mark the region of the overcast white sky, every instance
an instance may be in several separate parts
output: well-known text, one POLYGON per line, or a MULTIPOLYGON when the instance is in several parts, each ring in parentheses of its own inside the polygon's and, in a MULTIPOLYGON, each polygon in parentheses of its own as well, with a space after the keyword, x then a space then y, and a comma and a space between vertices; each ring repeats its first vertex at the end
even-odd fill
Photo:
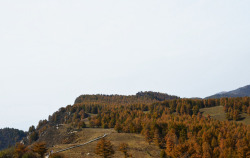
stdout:
POLYGON ((139 91, 145 91, 149 90, 163 92, 184 97, 204 97, 222 91, 231 90, 249 84, 250 78, 249 70, 250 66, 250 0, 244 0, 211 0, 194 0, 190 1, 184 0, 111 0, 76 0, 72 1, 58 0, 9 0, 0 2, 0 124, 0 128, 11 127, 27 130, 30 125, 37 125, 38 121, 46 118, 60 107, 73 103, 75 98, 82 94, 94 94, 98 93, 113 94, 134 94, 139 91))

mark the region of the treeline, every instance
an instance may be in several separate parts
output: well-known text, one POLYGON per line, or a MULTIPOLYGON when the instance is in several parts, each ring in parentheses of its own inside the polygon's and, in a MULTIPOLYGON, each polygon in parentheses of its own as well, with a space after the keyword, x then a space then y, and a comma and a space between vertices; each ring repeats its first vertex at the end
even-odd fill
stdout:
POLYGON ((146 104, 153 103, 153 102, 166 100, 173 99, 178 99, 179 97, 171 95, 169 95, 165 93, 154 92, 150 91, 145 91, 147 92, 139 92, 135 95, 131 95, 127 96, 123 95, 104 95, 100 94, 94 95, 82 95, 76 98, 75 103, 97 103, 101 104, 104 103, 110 105, 118 105, 116 104, 122 105, 141 104, 146 104))
POLYGON ((21 141, 22 139, 22 138, 26 137, 26 133, 24 131, 12 128, 3 128, 5 129, 0 129, 0 150, 7 148, 11 146, 15 145, 15 143, 21 141))

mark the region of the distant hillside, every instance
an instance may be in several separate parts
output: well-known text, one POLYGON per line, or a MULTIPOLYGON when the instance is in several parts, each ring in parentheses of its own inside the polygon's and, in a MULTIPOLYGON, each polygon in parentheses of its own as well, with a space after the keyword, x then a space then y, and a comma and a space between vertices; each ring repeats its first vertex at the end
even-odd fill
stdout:
POLYGON ((150 91, 146 91, 144 92, 139 92, 135 95, 127 95, 129 96, 123 95, 105 95, 101 94, 93 95, 82 95, 76 98, 75 103, 75 104, 80 103, 99 103, 118 104, 135 104, 142 103, 140 104, 147 103, 151 103, 157 101, 162 101, 172 99, 178 99, 179 97, 173 95, 169 95, 165 93, 154 92, 150 91))
POLYGON ((23 137, 26 137, 26 133, 24 131, 12 128, 3 128, 5 129, 0 129, 0 150, 1 150, 10 146, 15 145, 15 143, 21 141, 23 137))
POLYGON ((246 97, 246 96, 250 97, 250 85, 248 85, 243 87, 242 87, 235 90, 234 90, 227 92, 222 92, 206 97, 206 99, 212 98, 216 98, 231 97, 246 97))

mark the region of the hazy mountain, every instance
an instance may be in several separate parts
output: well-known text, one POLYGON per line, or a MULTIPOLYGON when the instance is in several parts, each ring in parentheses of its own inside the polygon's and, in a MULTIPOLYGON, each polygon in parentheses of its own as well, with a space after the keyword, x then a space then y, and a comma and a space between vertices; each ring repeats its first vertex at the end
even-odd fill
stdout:
POLYGON ((207 97, 205 98, 215 98, 230 97, 242 97, 249 96, 250 98, 250 85, 249 85, 242 87, 235 90, 230 91, 226 92, 225 91, 218 93, 215 94, 207 97))

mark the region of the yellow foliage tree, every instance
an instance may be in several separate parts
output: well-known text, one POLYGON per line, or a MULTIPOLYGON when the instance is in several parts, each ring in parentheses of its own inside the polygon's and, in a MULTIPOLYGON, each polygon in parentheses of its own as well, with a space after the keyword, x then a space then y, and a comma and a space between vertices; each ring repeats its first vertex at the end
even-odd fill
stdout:
POLYGON ((110 141, 105 139, 106 138, 102 138, 97 144, 95 153, 98 155, 104 157, 102 158, 107 158, 111 157, 114 153, 113 146, 110 141))
POLYGON ((46 143, 44 142, 38 142, 34 144, 32 150, 34 151, 32 152, 38 153, 41 157, 42 158, 43 158, 44 154, 46 153, 48 149, 46 147, 46 143))

